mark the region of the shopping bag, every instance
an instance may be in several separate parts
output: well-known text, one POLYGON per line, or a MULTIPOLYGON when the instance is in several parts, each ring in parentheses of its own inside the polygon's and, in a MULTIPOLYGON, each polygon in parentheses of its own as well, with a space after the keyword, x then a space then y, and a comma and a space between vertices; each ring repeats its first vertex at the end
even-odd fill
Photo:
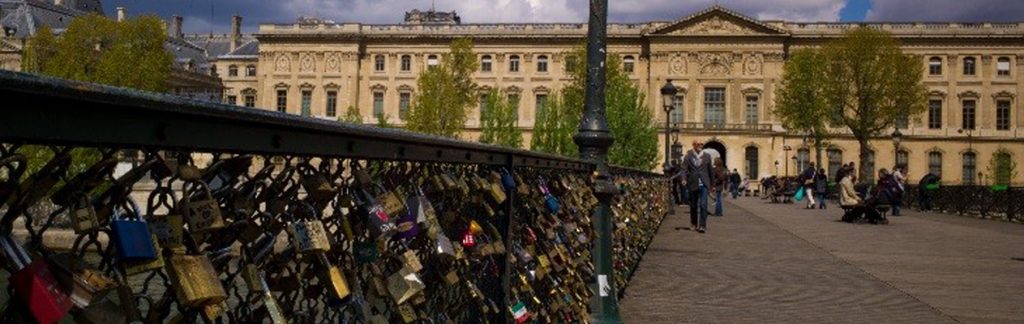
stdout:
POLYGON ((794 200, 797 201, 802 201, 802 198, 803 200, 805 194, 805 190, 803 186, 802 186, 798 188, 794 197, 794 200))

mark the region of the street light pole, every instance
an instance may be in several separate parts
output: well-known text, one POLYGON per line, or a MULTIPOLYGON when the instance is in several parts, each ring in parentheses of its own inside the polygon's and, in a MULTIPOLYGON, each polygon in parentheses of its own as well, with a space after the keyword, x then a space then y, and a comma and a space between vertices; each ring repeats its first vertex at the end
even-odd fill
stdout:
POLYGON ((578 145, 581 159, 591 162, 595 167, 592 180, 593 191, 599 201, 592 214, 595 237, 593 248, 594 280, 596 291, 592 305, 591 323, 622 323, 618 313, 617 298, 618 292, 615 286, 614 271, 612 264, 612 239, 613 233, 610 206, 612 200, 618 191, 609 172, 606 161, 608 150, 614 139, 608 128, 605 105, 605 72, 607 43, 607 0, 591 0, 587 44, 587 71, 584 109, 578 132, 574 137, 574 142, 578 145))
MULTIPOLYGON (((673 100, 678 91, 672 83, 670 78, 660 90, 662 96, 663 106, 665 113, 665 138, 664 147, 665 151, 664 156, 663 173, 668 176, 671 171, 671 159, 669 138, 671 130, 671 113, 674 108, 673 104, 673 100)), ((675 212, 674 204, 670 203, 668 210, 669 214, 674 214, 675 212)))

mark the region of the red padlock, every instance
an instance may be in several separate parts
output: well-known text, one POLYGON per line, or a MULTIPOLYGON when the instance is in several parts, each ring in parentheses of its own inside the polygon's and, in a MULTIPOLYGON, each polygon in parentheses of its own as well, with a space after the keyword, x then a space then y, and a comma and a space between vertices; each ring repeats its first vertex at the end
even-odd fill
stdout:
POLYGON ((4 236, 0 241, 6 260, 11 263, 13 273, 10 280, 13 286, 16 295, 27 307, 29 311, 38 323, 57 323, 70 309, 73 305, 68 290, 61 286, 49 269, 49 264, 41 257, 32 258, 19 243, 9 236, 4 236))
POLYGON ((473 234, 472 234, 468 229, 463 236, 462 241, 462 245, 467 248, 475 247, 476 243, 476 242, 473 234))

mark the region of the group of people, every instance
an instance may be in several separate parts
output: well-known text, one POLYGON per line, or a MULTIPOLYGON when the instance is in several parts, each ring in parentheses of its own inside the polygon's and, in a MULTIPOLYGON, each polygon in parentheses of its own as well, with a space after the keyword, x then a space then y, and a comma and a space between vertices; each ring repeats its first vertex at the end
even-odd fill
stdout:
POLYGON ((743 186, 742 179, 735 168, 731 173, 720 158, 715 157, 703 150, 703 142, 695 139, 692 143, 692 149, 687 152, 681 161, 675 161, 668 173, 672 174, 673 194, 677 204, 686 204, 690 206, 690 214, 691 228, 700 233, 705 233, 707 229, 707 218, 709 214, 715 216, 723 216, 723 206, 722 197, 724 192, 729 191, 735 200, 743 186), (709 212, 709 197, 713 202, 713 212, 709 212))
POLYGON ((895 166, 891 172, 884 168, 878 171, 876 184, 872 187, 866 187, 862 192, 858 192, 853 185, 857 180, 857 175, 852 162, 841 170, 837 176, 839 182, 840 204, 849 211, 843 216, 843 220, 852 222, 863 219, 873 223, 887 223, 878 207, 880 205, 889 205, 892 209, 892 215, 900 216, 905 183, 904 168, 900 166, 895 166))

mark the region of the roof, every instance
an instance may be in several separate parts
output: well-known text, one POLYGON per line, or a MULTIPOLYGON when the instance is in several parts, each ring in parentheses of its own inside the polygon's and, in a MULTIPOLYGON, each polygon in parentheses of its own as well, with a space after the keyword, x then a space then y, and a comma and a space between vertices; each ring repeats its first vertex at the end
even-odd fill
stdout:
POLYGON ((0 10, 4 16, 0 19, 0 23, 5 29, 13 29, 15 32, 14 37, 19 38, 23 38, 31 36, 35 34, 37 30, 44 26, 48 26, 52 29, 57 30, 61 30, 66 28, 74 17, 87 14, 89 12, 73 9, 68 7, 55 5, 51 2, 36 1, 30 0, 0 0, 0 10))
POLYGON ((257 40, 250 35, 243 35, 239 41, 239 46, 234 51, 230 51, 230 45, 231 39, 230 35, 220 34, 190 34, 184 36, 184 40, 205 51, 205 55, 210 59, 225 56, 240 56, 257 55, 259 51, 259 44, 257 40))

